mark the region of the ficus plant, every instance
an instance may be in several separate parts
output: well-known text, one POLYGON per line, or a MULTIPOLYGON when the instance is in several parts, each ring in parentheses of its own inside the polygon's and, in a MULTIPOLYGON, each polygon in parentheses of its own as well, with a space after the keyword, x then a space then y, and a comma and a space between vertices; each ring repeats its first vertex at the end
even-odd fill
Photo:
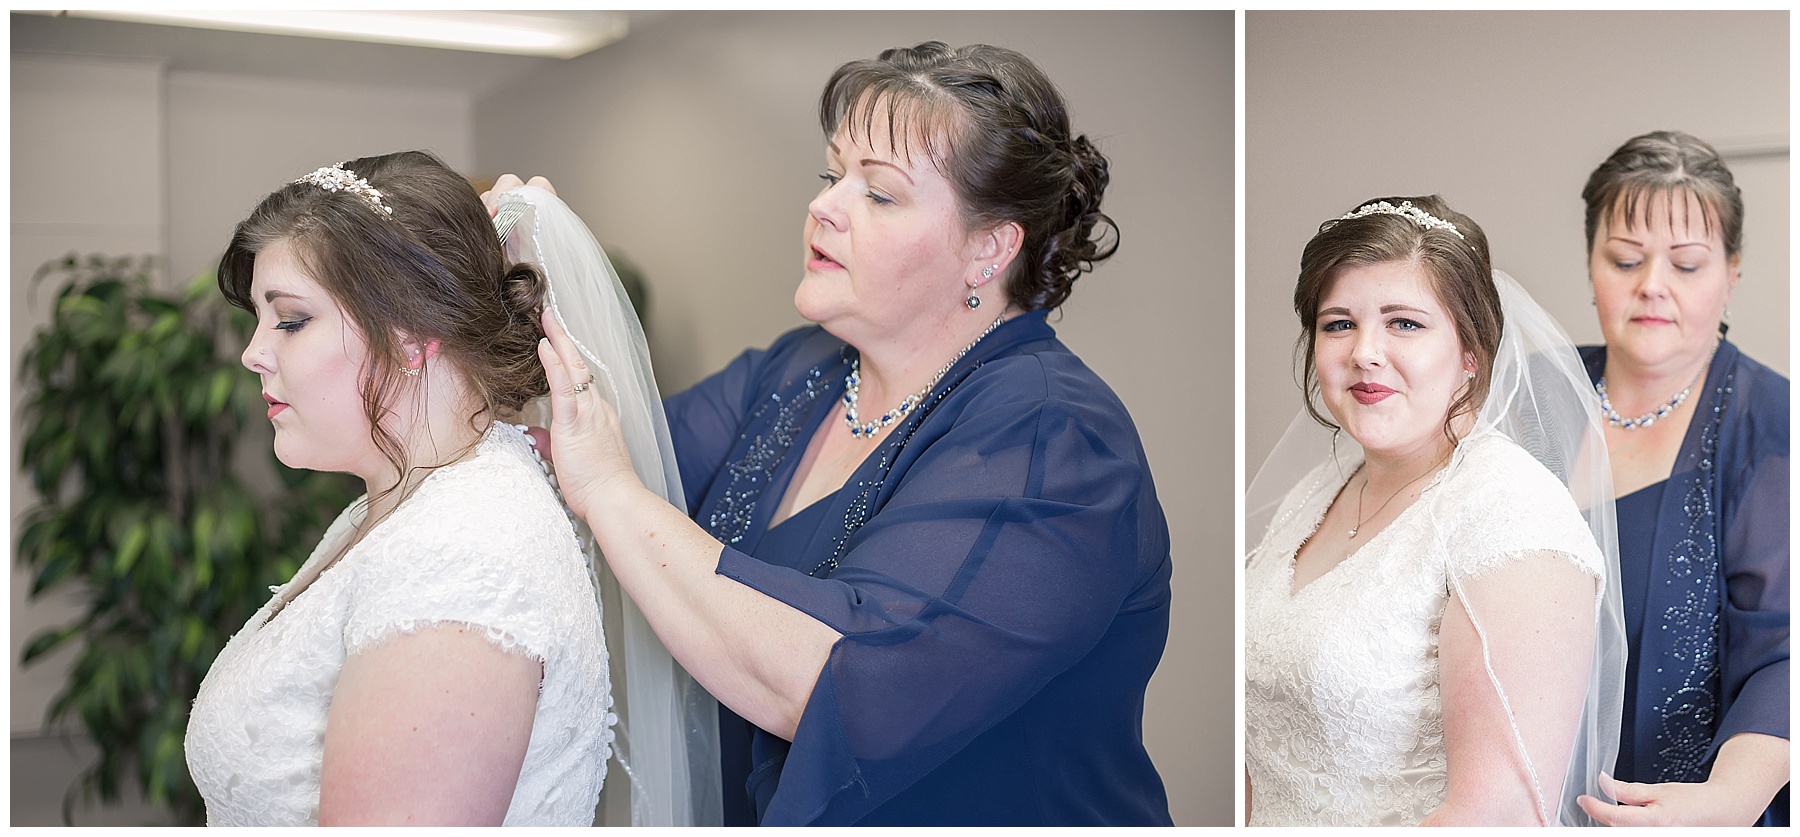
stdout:
POLYGON ((64 794, 63 819, 70 820, 76 799, 116 802, 125 783, 135 783, 144 798, 167 808, 180 823, 200 822, 204 806, 188 775, 183 747, 188 714, 199 684, 226 641, 270 596, 270 586, 290 579, 332 518, 355 497, 359 484, 345 476, 294 471, 274 462, 279 485, 254 487, 238 476, 235 445, 263 408, 258 380, 236 362, 254 319, 224 303, 211 275, 200 276, 182 294, 158 290, 149 259, 70 256, 44 264, 31 279, 34 294, 47 282, 57 288, 49 325, 36 333, 21 355, 23 466, 39 499, 18 524, 17 560, 31 571, 31 598, 72 587, 81 590, 87 606, 80 618, 33 635, 22 657, 27 665, 64 646, 74 646, 75 663, 48 711, 52 728, 76 719, 101 752, 64 794))

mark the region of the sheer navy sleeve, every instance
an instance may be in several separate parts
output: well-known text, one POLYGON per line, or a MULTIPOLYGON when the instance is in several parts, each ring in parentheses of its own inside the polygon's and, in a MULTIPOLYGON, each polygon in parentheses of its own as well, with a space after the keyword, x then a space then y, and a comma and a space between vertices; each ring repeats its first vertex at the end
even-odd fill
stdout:
POLYGON ((748 394, 754 373, 769 351, 752 349, 742 353, 723 369, 682 392, 664 399, 664 406, 690 517, 694 514, 729 455, 739 425, 749 406, 748 394))
POLYGON ((1748 364, 1734 379, 1734 394, 1744 406, 1739 417, 1720 431, 1721 460, 1735 464, 1722 475, 1724 519, 1723 569, 1726 582, 1721 670, 1723 716, 1713 743, 1713 752, 1731 736, 1751 731, 1789 739, 1789 597, 1790 577, 1788 380, 1757 364, 1748 364))
POLYGON ((784 567, 727 547, 717 571, 801 610, 844 634, 829 656, 791 742, 763 741, 762 767, 749 781, 762 824, 919 822, 971 785, 1000 781, 992 773, 1014 774, 989 797, 947 820, 966 823, 1097 822, 1167 824, 1166 798, 1141 746, 1143 689, 1167 639, 1169 538, 1136 434, 1117 398, 1066 352, 996 360, 949 394, 892 454, 890 476, 877 488, 853 475, 843 502, 854 516, 858 502, 878 509, 848 537, 823 536, 821 552, 784 567), (1071 788, 1050 774, 1100 775, 1071 788), (984 735, 1007 738, 1004 747, 971 746, 984 735), (1014 731, 1028 715, 1035 731, 1014 731))

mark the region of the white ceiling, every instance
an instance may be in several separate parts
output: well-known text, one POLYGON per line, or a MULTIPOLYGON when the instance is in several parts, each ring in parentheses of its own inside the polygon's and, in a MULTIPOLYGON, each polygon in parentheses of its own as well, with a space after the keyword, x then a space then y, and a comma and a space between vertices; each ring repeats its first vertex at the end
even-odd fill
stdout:
MULTIPOLYGON (((174 71, 199 71, 318 81, 358 83, 377 81, 382 85, 457 91, 477 97, 563 60, 559 59, 285 36, 15 13, 9 14, 11 46, 16 53, 69 54, 162 59, 174 71)), ((668 12, 629 12, 633 32, 652 24, 668 12)))

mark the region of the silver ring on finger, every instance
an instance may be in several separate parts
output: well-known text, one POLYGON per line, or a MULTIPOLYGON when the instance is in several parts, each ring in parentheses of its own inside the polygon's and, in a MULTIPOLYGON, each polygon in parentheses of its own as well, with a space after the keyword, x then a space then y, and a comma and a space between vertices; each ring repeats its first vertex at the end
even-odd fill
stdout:
POLYGON ((591 388, 593 384, 593 379, 590 378, 587 382, 580 383, 573 386, 573 392, 579 394, 591 388))

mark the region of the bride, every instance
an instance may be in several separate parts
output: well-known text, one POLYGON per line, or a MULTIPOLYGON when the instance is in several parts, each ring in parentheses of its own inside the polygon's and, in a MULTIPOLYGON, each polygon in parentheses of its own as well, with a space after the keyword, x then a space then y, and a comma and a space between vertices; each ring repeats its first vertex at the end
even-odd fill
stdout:
POLYGON ((1303 253, 1294 304, 1302 324, 1308 404, 1250 488, 1247 531, 1267 533, 1246 559, 1245 630, 1247 812, 1251 824, 1547 824, 1575 820, 1583 780, 1612 765, 1623 670, 1610 494, 1597 416, 1582 396, 1581 365, 1564 335, 1510 278, 1491 269, 1485 236, 1473 222, 1432 196, 1377 199, 1323 225, 1303 253))
MULTIPOLYGON (((712 768, 700 722, 711 717, 699 694, 626 612, 624 653, 608 655, 596 593, 591 542, 572 522, 521 428, 503 422, 549 391, 537 357, 541 316, 566 316, 559 299, 571 306, 569 326, 595 347, 596 386, 625 413, 642 416, 631 441, 639 469, 663 475, 657 430, 667 442, 639 328, 596 244, 565 206, 539 189, 504 195, 513 258, 508 260, 487 209, 470 184, 428 153, 407 151, 322 168, 269 195, 237 229, 219 267, 219 284, 227 299, 257 316, 257 328, 241 360, 261 378, 279 460, 291 467, 348 472, 362 478, 369 492, 339 515, 309 559, 222 650, 201 686, 189 720, 186 758, 212 824, 501 824, 590 825, 594 818, 617 720, 610 679, 626 661, 634 709, 623 725, 640 744, 629 769, 634 820, 646 824, 690 824, 704 791, 687 783, 689 745, 703 774, 712 768)), ((672 466, 662 484, 680 493, 672 466)))

